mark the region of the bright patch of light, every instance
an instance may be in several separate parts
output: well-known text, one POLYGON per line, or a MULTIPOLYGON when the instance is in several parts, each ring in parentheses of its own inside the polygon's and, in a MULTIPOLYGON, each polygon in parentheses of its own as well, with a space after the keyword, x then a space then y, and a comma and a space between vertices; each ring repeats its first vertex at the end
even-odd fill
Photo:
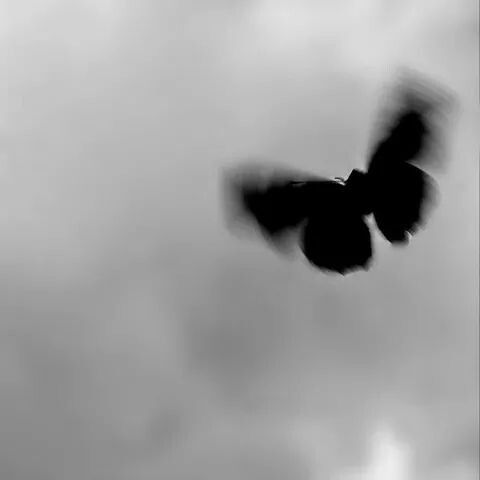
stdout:
POLYGON ((266 30, 269 30, 271 34, 281 37, 295 36, 304 33, 311 26, 312 20, 312 16, 309 8, 299 2, 295 3, 287 0, 278 0, 276 1, 268 0, 262 2, 257 12, 259 22, 261 22, 266 30))
POLYGON ((260 0, 255 2, 251 14, 257 37, 258 44, 269 49, 269 53, 277 51, 282 56, 282 60, 286 61, 285 54, 296 55, 289 60, 303 54, 312 61, 325 62, 330 55, 341 68, 342 64, 351 72, 353 68, 370 78, 382 74, 384 69, 396 62, 399 54, 399 46, 403 43, 398 41, 406 36, 405 22, 409 17, 404 7, 400 12, 386 7, 382 0, 346 0, 342 2, 309 0, 260 0), (318 58, 311 56, 314 51, 318 58))
POLYGON ((390 429, 384 427, 377 430, 373 436, 372 441, 370 459, 366 466, 343 474, 338 476, 336 480, 409 480, 411 477, 409 472, 410 468, 410 453, 408 447, 399 441, 390 429))
MULTIPOLYGON (((372 437, 369 457, 365 465, 343 471, 334 476, 334 480, 410 480, 410 452, 408 446, 401 442, 388 427, 383 427, 376 430, 372 437)), ((345 459, 341 457, 341 447, 336 442, 335 435, 328 435, 329 428, 324 428, 320 425, 316 425, 314 421, 303 421, 296 423, 292 431, 292 439, 308 463, 312 476, 312 480, 324 480, 326 470, 335 469, 335 465, 341 464, 345 459)))
POLYGON ((83 1, 90 11, 94 12, 98 17, 104 21, 111 21, 118 16, 119 11, 121 10, 121 6, 114 0, 83 0, 83 1))
POLYGON ((256 5, 253 14, 253 19, 258 29, 260 36, 280 48, 303 45, 317 36, 328 36, 328 32, 335 28, 336 22, 332 15, 338 15, 338 9, 331 9, 322 4, 317 4, 307 0, 263 0, 256 5))
POLYGON ((400 443, 390 430, 386 429, 382 429, 375 434, 373 440, 373 448, 371 462, 362 478, 373 480, 408 480, 409 458, 408 450, 404 444, 400 443))

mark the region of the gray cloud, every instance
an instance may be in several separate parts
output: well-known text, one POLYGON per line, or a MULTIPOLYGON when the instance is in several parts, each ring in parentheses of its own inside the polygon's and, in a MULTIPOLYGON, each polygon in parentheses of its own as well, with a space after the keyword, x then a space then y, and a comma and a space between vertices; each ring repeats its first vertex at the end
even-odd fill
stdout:
POLYGON ((347 466, 363 464, 377 423, 386 422, 413 449, 416 465, 411 478, 474 478, 478 440, 476 408, 478 283, 477 72, 472 70, 478 51, 478 22, 472 21, 473 3, 405 2, 392 13, 375 1, 357 11, 331 3, 301 2, 298 14, 272 10, 273 2, 210 2, 138 2, 115 6, 110 2, 52 2, 43 6, 24 1, 11 6, 0 53, 8 75, 2 77, 2 117, 0 247, 0 476, 10 479, 62 479, 155 478, 183 480, 210 478, 315 479, 307 447, 299 439, 312 425, 318 477, 339 479, 347 466), (429 225, 406 250, 394 250, 377 240, 377 261, 370 273, 340 279, 318 275, 297 259, 284 260, 258 243, 233 239, 224 228, 218 189, 220 168, 247 156, 261 156, 326 175, 341 175, 363 162, 382 85, 397 63, 406 63, 437 77, 455 91, 460 103, 449 149, 453 160, 441 178, 442 200, 429 225))

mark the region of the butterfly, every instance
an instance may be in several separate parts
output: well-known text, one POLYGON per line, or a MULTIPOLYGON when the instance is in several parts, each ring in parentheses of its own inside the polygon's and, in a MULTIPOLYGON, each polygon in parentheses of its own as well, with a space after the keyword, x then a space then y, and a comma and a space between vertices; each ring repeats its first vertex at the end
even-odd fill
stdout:
POLYGON ((345 274, 370 267, 373 255, 371 234, 367 219, 372 218, 383 237, 393 245, 406 244, 424 223, 438 192, 435 180, 423 169, 439 137, 438 120, 452 98, 432 83, 410 73, 403 76, 393 90, 394 108, 384 116, 376 142, 369 156, 366 170, 353 169, 346 180, 340 178, 328 179, 292 170, 264 164, 243 165, 226 175, 224 185, 232 217, 251 223, 267 239, 278 245, 292 233, 296 234, 296 242, 310 264, 323 271, 345 274))

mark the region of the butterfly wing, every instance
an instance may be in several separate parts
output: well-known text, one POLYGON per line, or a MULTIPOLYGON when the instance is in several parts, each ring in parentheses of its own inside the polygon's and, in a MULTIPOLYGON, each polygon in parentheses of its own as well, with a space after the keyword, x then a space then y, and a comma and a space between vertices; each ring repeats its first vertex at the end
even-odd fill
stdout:
POLYGON ((372 249, 370 231, 361 214, 353 208, 344 186, 339 184, 331 188, 328 196, 319 207, 307 220, 303 229, 300 244, 301 249, 308 261, 319 269, 344 274, 361 269, 367 270, 372 256, 372 249))
POLYGON ((437 197, 437 188, 433 178, 414 165, 406 163, 396 165, 378 175, 373 188, 374 192, 373 196, 374 200, 373 214, 377 225, 384 237, 391 243, 407 243, 410 235, 414 234, 425 224, 430 210, 434 204, 437 197))
POLYGON ((310 263, 320 269, 344 274, 350 271, 367 268, 372 255, 370 232, 360 213, 352 202, 344 185, 338 182, 311 176, 281 168, 272 169, 264 165, 245 165, 226 175, 225 188, 229 198, 230 209, 236 222, 251 224, 276 246, 281 245, 286 235, 292 232, 299 233, 299 242, 301 250, 310 263))
POLYGON ((301 248, 309 262, 320 269, 343 274, 362 269, 367 270, 372 257, 372 248, 369 228, 361 216, 344 212, 340 216, 328 215, 319 215, 309 218, 302 233, 301 248))
POLYGON ((231 223, 245 225, 253 225, 255 229, 260 231, 269 241, 280 242, 284 236, 298 228, 308 215, 314 204, 312 197, 312 184, 329 184, 334 182, 280 167, 266 164, 249 164, 241 167, 227 173, 224 178, 224 189, 226 194, 229 214, 231 223))
POLYGON ((441 156, 438 148, 444 135, 446 122, 455 105, 454 98, 452 94, 429 79, 411 71, 405 71, 399 77, 397 82, 389 89, 387 98, 384 102, 375 130, 376 134, 375 144, 370 157, 368 168, 371 171, 384 168, 388 164, 395 162, 407 162, 416 164, 421 167, 425 167, 429 162, 438 164, 441 156))
POLYGON ((431 159, 432 148, 438 139, 438 130, 435 121, 435 114, 441 104, 441 96, 432 94, 434 87, 428 92, 428 83, 419 81, 402 84, 399 90, 396 108, 391 114, 391 120, 386 126, 370 158, 368 169, 368 174, 372 190, 371 194, 374 217, 378 227, 386 239, 392 243, 403 243, 408 241, 410 235, 415 233, 425 222, 428 211, 436 197, 436 185, 432 177, 420 168, 431 159))

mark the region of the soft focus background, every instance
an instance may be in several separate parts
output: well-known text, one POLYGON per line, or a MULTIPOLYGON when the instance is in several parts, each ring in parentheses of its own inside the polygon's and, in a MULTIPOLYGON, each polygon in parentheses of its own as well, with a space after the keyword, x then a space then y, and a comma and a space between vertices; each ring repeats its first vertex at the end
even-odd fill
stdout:
POLYGON ((0 25, 0 479, 13 480, 474 480, 478 471, 478 133, 480 124, 478 90, 478 6, 475 0, 202 0, 1 0, 0 25), (443 197, 428 226, 406 249, 394 249, 376 237, 376 260, 371 272, 342 277, 318 274, 300 259, 282 259, 260 242, 239 240, 225 230, 219 186, 219 171, 246 157, 264 158, 323 175, 344 175, 364 162, 383 89, 400 64, 418 69, 451 89, 459 101, 445 151, 451 160, 438 177, 443 197))

